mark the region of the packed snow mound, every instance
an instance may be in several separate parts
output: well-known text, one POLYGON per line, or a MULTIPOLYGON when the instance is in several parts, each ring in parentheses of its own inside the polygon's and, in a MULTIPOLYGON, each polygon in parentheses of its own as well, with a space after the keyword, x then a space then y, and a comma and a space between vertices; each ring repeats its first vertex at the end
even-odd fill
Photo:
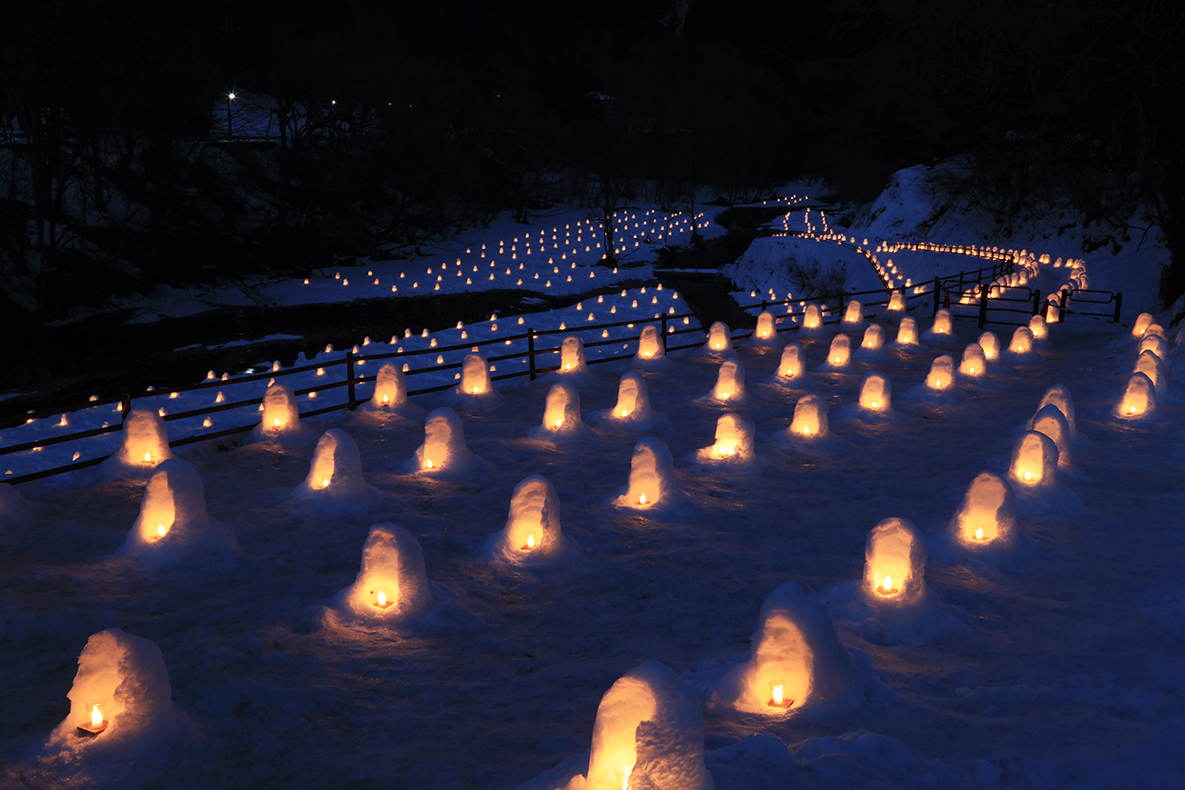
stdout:
POLYGON ((85 764, 91 773, 107 775, 95 762, 110 763, 120 774, 119 765, 131 758, 137 762, 161 759, 166 753, 164 748, 178 733, 184 721, 173 707, 169 676, 159 647, 151 641, 111 628, 92 635, 79 655, 77 672, 68 695, 71 704, 69 713, 53 732, 44 748, 45 755, 68 756, 85 764))
POLYGON ((676 484, 672 455, 666 443, 654 437, 646 437, 637 442, 632 456, 628 487, 614 501, 615 506, 643 510, 668 509, 684 503, 684 496, 676 484))
POLYGON ((18 488, 5 483, 0 483, 0 525, 15 523, 25 517, 27 509, 23 498, 18 488))
POLYGON ((481 460, 470 452, 465 442, 461 418, 450 407, 441 407, 430 413, 425 424, 425 438, 413 457, 404 466, 405 473, 419 473, 450 478, 464 473, 473 466, 482 464, 481 460))
POLYGON ((651 407, 646 379, 641 373, 631 371, 622 375, 619 383, 617 401, 613 408, 599 413, 598 418, 604 425, 617 425, 638 431, 644 431, 663 422, 665 418, 651 407))
POLYGON ((790 716, 815 720, 836 715, 863 706, 889 692, 876 681, 868 655, 844 648, 837 635, 832 620, 814 590, 796 581, 781 584, 765 601, 760 610, 758 629, 751 637, 752 648, 748 658, 726 670, 717 678, 703 677, 700 684, 710 699, 710 704, 760 716, 783 718, 790 716))
POLYGON ((543 476, 536 474, 523 479, 513 490, 506 526, 500 531, 490 536, 485 545, 484 553, 488 557, 518 565, 540 564, 557 558, 565 552, 566 540, 561 532, 560 501, 553 484, 543 476))
POLYGON ((223 554, 237 548, 237 543, 226 527, 208 516, 202 479, 196 469, 184 459, 173 458, 159 464, 146 488, 139 514, 125 542, 124 553, 142 562, 157 565, 173 564, 198 555, 223 554))
POLYGON ((652 790, 714 790, 713 778, 704 762, 703 718, 699 703, 689 687, 669 668, 655 660, 649 660, 624 675, 605 693, 597 710, 587 767, 564 784, 529 783, 540 790, 546 787, 562 787, 566 790, 617 790, 624 787, 645 788, 652 790))
POLYGON ((739 260, 724 267, 721 273, 749 296, 743 303, 749 303, 773 296, 777 299, 810 297, 845 290, 849 292, 877 291, 883 287, 871 263, 855 250, 832 241, 823 242, 792 236, 773 236, 756 238, 739 260), (823 286, 825 282, 840 287, 823 286))
POLYGON ((324 433, 317 443, 306 480, 293 492, 292 501, 324 511, 344 511, 363 510, 377 505, 380 497, 378 490, 366 482, 363 476, 360 455, 357 445, 351 436, 342 429, 330 429, 324 433))
POLYGON ((571 382, 562 381, 553 385, 547 394, 542 423, 529 433, 532 438, 554 441, 570 441, 579 439, 585 435, 585 429, 581 416, 579 391, 571 382))
POLYGON ((360 570, 353 584, 340 592, 335 599, 333 607, 338 614, 358 622, 385 625, 405 623, 422 615, 430 608, 433 599, 429 588, 423 556, 419 542, 406 530, 392 523, 384 523, 373 526, 364 546, 360 570))
POLYGON ((118 451, 101 464, 101 468, 106 475, 113 477, 132 477, 148 475, 160 463, 173 457, 169 447, 169 441, 163 420, 158 413, 148 408, 132 408, 124 422, 121 445, 118 451))

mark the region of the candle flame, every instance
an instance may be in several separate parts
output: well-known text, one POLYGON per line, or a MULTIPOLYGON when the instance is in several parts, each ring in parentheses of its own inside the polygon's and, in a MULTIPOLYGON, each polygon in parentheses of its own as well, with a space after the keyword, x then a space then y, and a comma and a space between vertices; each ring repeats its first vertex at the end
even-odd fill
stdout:
POLYGON ((377 594, 377 601, 379 606, 383 606, 387 603, 387 599, 384 591, 380 589, 377 594))
POLYGON ((322 488, 324 488, 328 487, 330 481, 329 478, 324 478, 322 482, 322 488))
POLYGON ((783 684, 773 685, 773 701, 776 705, 780 705, 784 703, 783 684))
POLYGON ((156 531, 158 538, 164 537, 167 533, 168 530, 166 526, 162 524, 159 524, 156 531))
POLYGON ((1024 479, 1027 481, 1032 479, 1033 475, 1032 471, 1025 471, 1024 474, 1024 479))
POLYGON ((621 418, 622 417, 626 417, 627 415, 627 410, 623 408, 620 413, 621 418))
POLYGON ((151 460, 151 453, 146 452, 144 458, 145 462, 150 462, 151 460))
POLYGON ((533 549, 535 546, 535 539, 533 534, 529 534, 527 541, 527 545, 526 543, 528 549, 533 549))
POLYGON ((872 401, 870 406, 874 409, 878 409, 880 404, 879 405, 879 401, 872 401))
POLYGON ((104 720, 99 705, 95 704, 92 708, 91 715, 91 726, 96 728, 102 725, 104 720))
POLYGON ((882 585, 882 589, 886 592, 892 591, 892 581, 891 576, 886 575, 882 585))
POLYGON ((280 418, 274 418, 273 422, 274 426, 274 427, 278 427, 282 424, 280 418))
POLYGON ((556 418, 555 421, 555 425, 557 428, 561 426, 563 421, 562 418, 556 418))
POLYGON ((646 504, 646 496, 643 492, 640 496, 640 504, 646 504))
POLYGON ((429 469, 433 467, 433 463, 430 459, 425 461, 426 468, 430 468, 429 469))
POLYGON ((382 402, 386 404, 389 400, 389 396, 385 393, 382 397, 382 402))
POLYGON ((982 527, 977 527, 975 534, 975 538, 978 540, 984 540, 984 531, 982 527))
POLYGON ((622 790, 629 790, 629 778, 632 771, 632 766, 623 766, 622 771, 623 775, 622 790))

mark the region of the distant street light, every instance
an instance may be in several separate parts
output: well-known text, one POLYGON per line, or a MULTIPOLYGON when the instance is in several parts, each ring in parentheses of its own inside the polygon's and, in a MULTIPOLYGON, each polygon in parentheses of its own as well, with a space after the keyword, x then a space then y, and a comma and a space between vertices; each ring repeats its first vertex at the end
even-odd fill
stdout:
POLYGON ((227 96, 226 106, 227 116, 227 136, 228 140, 231 138, 233 133, 232 128, 232 112, 231 103, 236 97, 235 92, 230 92, 227 96))

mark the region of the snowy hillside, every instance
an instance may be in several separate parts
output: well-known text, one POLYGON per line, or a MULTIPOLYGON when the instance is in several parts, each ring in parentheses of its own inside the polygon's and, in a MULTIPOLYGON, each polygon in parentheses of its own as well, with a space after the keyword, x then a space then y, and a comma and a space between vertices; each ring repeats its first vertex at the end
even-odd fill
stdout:
MULTIPOLYGON (((288 431, 268 430, 270 411, 252 439, 190 444, 156 468, 138 466, 141 451, 158 457, 160 438, 146 419, 115 465, 0 489, 0 653, 8 688, 0 731, 0 786, 48 788, 215 787, 650 788, 1173 788, 1185 773, 1185 656, 1180 483, 1185 471, 1180 333, 1142 324, 1133 336, 1136 302, 1122 325, 1074 314, 1024 349, 999 325, 1000 354, 967 317, 942 334, 928 303, 914 303, 909 318, 880 309, 841 337, 831 325, 664 356, 627 357, 586 368, 570 345, 571 372, 486 385, 485 368, 438 374, 463 388, 301 420, 288 431), (885 338, 879 350, 860 346, 871 325, 885 338), (912 318, 920 343, 895 343, 912 318)), ((975 268, 995 247, 970 222, 935 239, 957 248, 886 250, 910 234, 847 230, 849 243, 874 252, 886 273, 835 240, 797 241, 904 283, 975 268)), ((1137 292, 1156 247, 1114 254, 1070 251, 1028 263, 1018 273, 1046 294, 1074 281, 1137 292)), ((537 318, 567 328, 610 307, 644 322, 678 302, 670 289, 638 291, 537 318)), ((495 321, 392 342, 458 344, 494 331, 495 321)))

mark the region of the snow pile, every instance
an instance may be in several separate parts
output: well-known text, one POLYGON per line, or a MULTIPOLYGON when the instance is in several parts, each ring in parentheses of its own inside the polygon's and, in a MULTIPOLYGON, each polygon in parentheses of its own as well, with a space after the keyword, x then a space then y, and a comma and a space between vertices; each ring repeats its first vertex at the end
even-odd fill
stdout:
POLYGON ((130 780, 136 783, 146 776, 146 768, 165 761, 170 744, 182 731, 184 720, 173 706, 169 676, 160 650, 154 642, 111 628, 90 636, 78 659, 78 669, 69 693, 70 712, 53 732, 42 750, 43 758, 66 776, 79 770, 81 776, 103 776, 115 785, 130 780))
POLYGON ((252 437, 254 441, 284 444, 296 440, 302 441, 311 437, 312 433, 303 428, 296 399, 291 390, 283 384, 273 382, 264 393, 260 424, 253 430, 252 437))
POLYGON ((324 511, 347 511, 362 510, 377 506, 380 493, 363 478, 360 454, 356 443, 352 437, 341 429, 330 429, 324 433, 317 443, 306 479, 293 493, 292 501, 324 511))
POLYGON ((333 611, 343 618, 363 623, 390 625, 405 623, 421 616, 430 608, 433 599, 429 587, 420 543, 403 528, 391 523, 384 523, 372 526, 364 546, 361 567, 354 583, 339 593, 334 600, 333 611))
POLYGON ((695 456, 697 462, 703 464, 726 464, 730 466, 743 466, 750 465, 755 461, 754 448, 754 423, 744 416, 729 412, 720 416, 717 422, 714 444, 699 450, 695 456))
POLYGON ((600 413, 600 418, 604 423, 620 425, 638 431, 646 430, 663 421, 662 416, 653 410, 650 404, 646 379, 638 372, 626 372, 620 379, 616 404, 613 408, 600 413))
POLYGON ((717 321, 710 326, 707 339, 703 348, 703 353, 712 357, 734 356, 729 327, 722 322, 717 321))
POLYGON ((542 424, 530 432, 533 438, 555 441, 578 439, 584 435, 585 429, 581 417, 579 392, 574 385, 565 381, 554 384, 547 394, 542 424))
POLYGON ((535 564, 556 559, 564 553, 567 543, 561 532, 560 501, 553 485, 543 476, 536 474, 523 479, 515 488, 512 494, 508 518, 504 529, 490 536, 485 545, 485 556, 518 565, 535 564))
POLYGON ((408 473, 421 473, 444 477, 463 473, 480 460, 470 452, 465 442, 461 420, 454 410, 448 407, 441 407, 430 413, 425 424, 425 438, 413 457, 404 467, 408 473))
POLYGON ((159 464, 146 488, 138 517, 128 535, 123 549, 124 553, 142 562, 153 564, 174 564, 198 555, 224 553, 238 548, 234 538, 224 526, 208 516, 201 477, 193 466, 183 459, 173 458, 159 464))
POLYGON ((716 383, 706 399, 721 404, 731 405, 744 403, 747 398, 745 386, 745 370, 743 365, 738 359, 726 359, 722 363, 718 371, 716 383))
POLYGON ((637 441, 632 456, 628 488, 614 500, 615 506, 636 509, 665 509, 682 503, 683 497, 676 484, 671 453, 666 443, 656 438, 648 437, 637 441))
POLYGON ((802 346, 796 341, 787 344, 783 349, 774 380, 780 383, 789 384, 803 381, 805 377, 805 356, 802 346))
POLYGON ((885 691, 872 675, 870 662, 864 654, 857 656, 840 643, 832 622, 815 592, 797 581, 781 584, 761 606, 758 629, 751 637, 752 649, 748 658, 724 673, 715 686, 710 704, 735 708, 741 712, 773 717, 802 716, 815 720, 836 715, 867 704, 875 696, 879 696, 885 691))
POLYGON ((162 418, 151 409, 133 408, 129 412, 123 426, 122 439, 119 450, 101 464, 101 469, 109 476, 121 477, 130 476, 143 476, 152 470, 160 463, 173 457, 169 447, 169 440, 162 418))

